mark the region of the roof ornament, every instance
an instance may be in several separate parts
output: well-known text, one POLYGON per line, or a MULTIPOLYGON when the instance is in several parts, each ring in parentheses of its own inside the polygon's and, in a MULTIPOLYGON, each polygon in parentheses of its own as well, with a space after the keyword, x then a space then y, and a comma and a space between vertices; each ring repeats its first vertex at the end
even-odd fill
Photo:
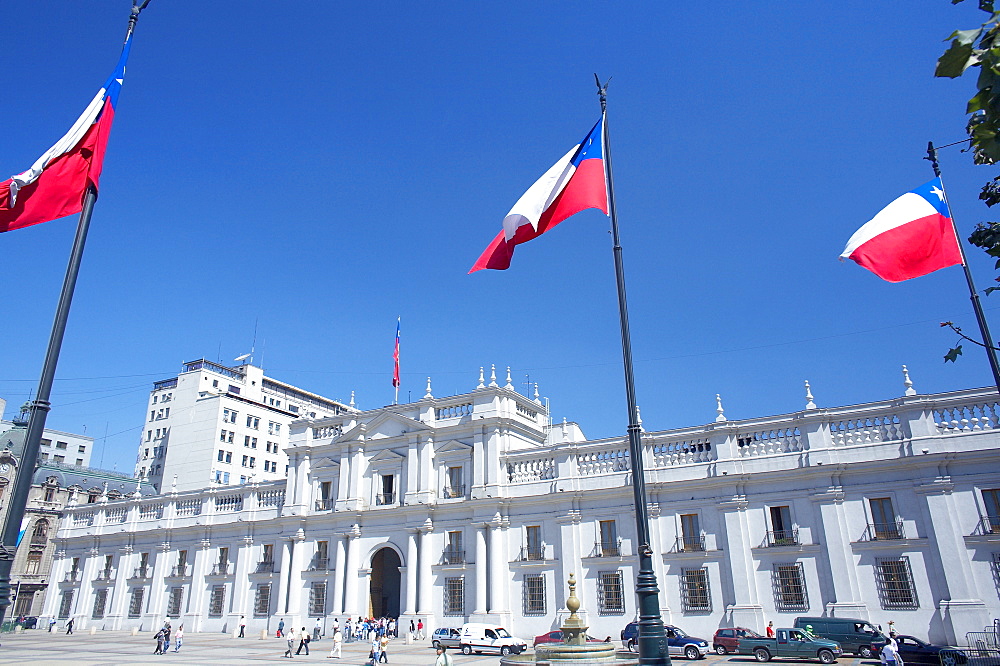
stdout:
POLYGON ((716 411, 717 413, 716 422, 726 422, 727 420, 724 414, 724 410, 721 399, 721 395, 717 393, 716 397, 717 405, 716 411))
POLYGON ((479 389, 485 388, 484 379, 484 368, 485 367, 481 366, 479 372, 479 382, 476 388, 479 389))
POLYGON ((902 374, 903 372, 905 390, 904 395, 908 396, 912 396, 917 394, 916 390, 913 387, 913 383, 910 378, 908 371, 907 365, 902 365, 902 374))
POLYGON ((498 385, 496 379, 495 364, 491 364, 491 374, 489 386, 492 387, 497 387, 498 385))
POLYGON ((811 390, 810 384, 808 380, 805 380, 806 402, 805 410, 817 409, 811 390))
POLYGON ((534 401, 538 404, 542 404, 540 397, 538 386, 538 385, 537 381, 534 385, 534 401))
POLYGON ((355 398, 355 391, 351 390, 351 396, 349 404, 349 407, 354 408, 356 407, 355 398))
POLYGON ((505 388, 512 389, 514 388, 512 384, 511 377, 511 370, 510 366, 507 366, 506 373, 506 381, 505 388))
POLYGON ((426 392, 424 397, 425 399, 429 399, 433 398, 433 396, 431 390, 431 379, 429 376, 427 379, 426 392))

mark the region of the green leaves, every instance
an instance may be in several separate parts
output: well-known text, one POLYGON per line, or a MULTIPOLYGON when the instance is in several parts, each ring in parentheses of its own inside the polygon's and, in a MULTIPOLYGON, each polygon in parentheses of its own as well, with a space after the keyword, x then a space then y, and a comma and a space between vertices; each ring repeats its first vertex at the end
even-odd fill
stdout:
POLYGON ((962 76, 968 67, 979 64, 979 55, 975 53, 971 43, 963 43, 956 38, 949 48, 939 59, 935 71, 935 76, 939 77, 956 78, 962 76))
POLYGON ((962 355, 962 345, 959 345, 954 348, 950 350, 944 357, 944 362, 955 362, 958 356, 962 355))

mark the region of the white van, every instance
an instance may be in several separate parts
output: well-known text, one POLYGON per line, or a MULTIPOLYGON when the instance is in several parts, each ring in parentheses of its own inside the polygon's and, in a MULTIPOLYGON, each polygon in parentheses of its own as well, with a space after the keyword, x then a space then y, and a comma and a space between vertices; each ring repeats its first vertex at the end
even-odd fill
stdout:
POLYGON ((467 655, 472 653, 495 652, 505 656, 511 654, 519 654, 528 648, 525 641, 512 637, 506 629, 500 626, 480 623, 467 623, 462 626, 460 644, 462 652, 467 655))

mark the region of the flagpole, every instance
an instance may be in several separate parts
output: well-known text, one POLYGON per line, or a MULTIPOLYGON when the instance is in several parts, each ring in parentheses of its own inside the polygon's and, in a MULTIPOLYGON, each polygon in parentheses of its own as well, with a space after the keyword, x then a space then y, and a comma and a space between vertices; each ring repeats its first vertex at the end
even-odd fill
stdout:
MULTIPOLYGON (((7 608, 10 604, 10 577, 21 525, 24 517, 27 500, 37 463, 38 452, 51 404, 49 399, 77 279, 93 211, 97 198, 97 190, 93 184, 88 184, 83 200, 83 204, 52 328, 36 396, 29 406, 30 414, 21 459, 16 462, 15 478, 7 515, 0 538, 0 624, 2 624, 7 608)), ((140 13, 150 2, 146 0, 140 4, 133 0, 126 38, 126 42, 133 31, 140 13)))
POLYGON ((612 162, 606 108, 607 81, 603 86, 595 73, 602 112, 603 124, 602 137, 609 212, 611 226, 621 333, 628 414, 628 434, 637 535, 639 566, 635 589, 639 621, 637 643, 639 655, 638 663, 645 666, 670 666, 664 627, 659 609, 659 592, 653 565, 644 470, 642 446, 635 393, 623 264, 614 193, 612 162))
POLYGON ((1000 368, 995 347, 995 342, 990 332, 987 321, 982 308, 978 291, 975 286, 968 263, 965 249, 958 232, 954 214, 948 200, 937 156, 937 148, 934 147, 933 142, 928 142, 928 159, 931 163, 935 174, 941 181, 944 197, 951 218, 952 226, 960 252, 966 280, 975 314, 980 330, 991 369, 998 392, 1000 392, 1000 368))

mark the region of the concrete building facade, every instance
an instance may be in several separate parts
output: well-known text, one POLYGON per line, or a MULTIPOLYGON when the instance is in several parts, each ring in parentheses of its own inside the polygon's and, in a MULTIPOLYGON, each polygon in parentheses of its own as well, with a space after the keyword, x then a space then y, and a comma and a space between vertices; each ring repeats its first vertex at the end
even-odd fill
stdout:
MULTIPOLYGON (((587 440, 575 423, 550 424, 544 405, 505 386, 481 382, 472 392, 440 399, 428 394, 415 403, 292 421, 286 480, 184 490, 70 508, 59 534, 53 574, 61 589, 47 598, 45 614, 100 628, 155 628, 168 616, 192 631, 232 631, 244 615, 250 629, 273 629, 280 618, 290 627, 374 614, 422 620, 432 628, 472 621, 497 622, 525 639, 558 626, 565 615, 566 579, 574 573, 590 635, 615 637, 636 612, 633 590, 637 565, 629 448, 622 438, 587 440)), ((653 548, 663 620, 707 639, 721 626, 786 626, 803 614, 859 617, 936 641, 959 642, 1000 615, 1000 408, 996 391, 977 390, 917 396, 910 388, 902 398, 856 405, 736 421, 724 417, 706 425, 642 434, 653 548)))

